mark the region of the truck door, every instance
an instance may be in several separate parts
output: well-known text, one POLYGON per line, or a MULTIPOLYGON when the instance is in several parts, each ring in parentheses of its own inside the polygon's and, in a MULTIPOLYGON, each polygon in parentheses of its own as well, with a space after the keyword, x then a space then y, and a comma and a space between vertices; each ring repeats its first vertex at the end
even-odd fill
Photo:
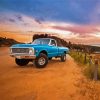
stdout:
POLYGON ((52 57, 54 57, 58 55, 58 49, 57 44, 55 40, 51 40, 49 52, 49 56, 52 57))

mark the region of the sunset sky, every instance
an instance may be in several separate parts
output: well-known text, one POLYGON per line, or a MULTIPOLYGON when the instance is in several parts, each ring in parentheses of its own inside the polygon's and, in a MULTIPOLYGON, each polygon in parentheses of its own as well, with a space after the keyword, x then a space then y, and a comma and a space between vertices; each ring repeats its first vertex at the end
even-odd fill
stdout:
POLYGON ((67 40, 78 43, 95 43, 100 44, 100 0, 0 0, 0 34, 2 37, 6 37, 13 38, 19 41, 25 41, 23 42, 30 41, 31 41, 31 38, 34 33, 32 32, 49 32, 54 33, 59 36, 67 40))

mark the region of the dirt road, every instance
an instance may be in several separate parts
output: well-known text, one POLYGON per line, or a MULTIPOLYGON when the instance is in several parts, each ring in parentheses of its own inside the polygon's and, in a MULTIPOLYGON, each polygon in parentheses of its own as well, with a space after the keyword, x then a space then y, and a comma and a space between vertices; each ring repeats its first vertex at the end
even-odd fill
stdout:
POLYGON ((65 62, 60 62, 60 60, 58 59, 54 59, 50 61, 49 62, 46 68, 42 69, 38 69, 31 63, 23 68, 16 65, 14 61, 14 58, 11 58, 8 53, 8 48, 0 48, 0 100, 79 100, 77 99, 85 100, 99 100, 96 95, 93 99, 92 99, 95 93, 94 92, 92 93, 93 90, 94 90, 94 83, 92 83, 88 86, 92 85, 93 89, 88 89, 86 83, 87 85, 87 81, 83 78, 85 77, 81 74, 81 70, 74 61, 68 54, 67 57, 67 61, 65 62), (90 94, 88 97, 87 94, 90 93, 90 94))

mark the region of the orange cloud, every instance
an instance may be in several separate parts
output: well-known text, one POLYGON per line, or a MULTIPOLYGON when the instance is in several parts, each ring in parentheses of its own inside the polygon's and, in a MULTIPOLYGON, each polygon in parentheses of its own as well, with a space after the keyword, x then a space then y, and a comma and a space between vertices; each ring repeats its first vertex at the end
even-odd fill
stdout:
POLYGON ((51 28, 56 29, 62 30, 69 31, 76 33, 84 34, 87 33, 92 33, 100 30, 97 28, 96 27, 96 26, 89 25, 85 26, 84 24, 84 26, 80 25, 79 27, 79 25, 75 25, 76 26, 61 27, 63 26, 51 26, 51 28))

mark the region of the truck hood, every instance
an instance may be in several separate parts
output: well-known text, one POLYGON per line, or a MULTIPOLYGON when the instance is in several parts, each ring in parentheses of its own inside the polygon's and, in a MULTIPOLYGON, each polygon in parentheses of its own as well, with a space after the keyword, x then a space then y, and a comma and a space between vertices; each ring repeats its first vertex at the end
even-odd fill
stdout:
POLYGON ((12 45, 11 48, 23 48, 36 47, 43 47, 41 46, 45 47, 43 46, 49 46, 47 45, 35 44, 15 44, 17 45, 12 45))

